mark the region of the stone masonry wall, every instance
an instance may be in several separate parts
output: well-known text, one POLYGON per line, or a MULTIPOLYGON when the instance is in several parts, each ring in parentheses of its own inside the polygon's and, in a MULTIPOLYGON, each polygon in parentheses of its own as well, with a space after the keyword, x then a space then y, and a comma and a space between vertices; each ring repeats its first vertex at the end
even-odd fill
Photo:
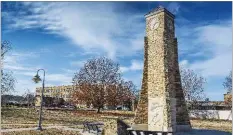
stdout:
POLYGON ((142 86, 141 90, 140 97, 136 112, 135 118, 134 120, 135 124, 144 124, 146 123, 147 125, 148 117, 148 90, 147 92, 148 88, 147 84, 148 66, 147 68, 148 62, 148 46, 147 37, 145 37, 144 40, 144 66, 143 73, 142 86))
POLYGON ((175 56, 174 62, 175 72, 175 83, 176 99, 176 103, 177 101, 176 106, 177 110, 176 115, 176 121, 177 125, 190 125, 190 121, 189 116, 187 109, 185 100, 184 95, 182 88, 180 73, 178 61, 178 49, 177 40, 175 37, 174 42, 174 48, 175 54, 174 52, 175 56))
MULTIPOLYGON (((169 53, 170 38, 166 37, 167 36, 165 32, 165 12, 161 12, 153 16, 158 18, 159 22, 159 27, 156 29, 152 29, 154 30, 147 29, 148 43, 148 51, 149 49, 148 58, 148 98, 150 98, 154 99, 158 98, 162 99, 158 102, 158 104, 163 105, 162 108, 163 109, 159 109, 154 113, 158 114, 156 121, 153 122, 156 129, 161 129, 160 127, 166 128, 165 129, 165 130, 169 127, 170 119, 170 107, 169 103, 170 101, 170 97, 169 99, 170 94, 169 89, 170 91, 170 85, 168 85, 170 81, 168 77, 171 75, 168 66, 170 61, 169 57, 170 51, 169 53)), ((154 120, 152 119, 151 123, 154 120)), ((148 20, 150 19, 149 17, 148 20)))
POLYGON ((104 126, 103 130, 104 128, 104 133, 101 134, 106 135, 117 135, 117 119, 105 119, 104 122, 104 126))
POLYGON ((176 109, 174 105, 176 103, 175 96, 175 90, 174 92, 175 87, 174 82, 175 82, 174 61, 174 48, 173 44, 174 36, 174 27, 173 29, 169 29, 166 23, 168 19, 173 20, 170 16, 166 15, 164 15, 165 17, 165 28, 163 38, 164 36, 164 55, 165 79, 166 105, 167 108, 166 109, 167 118, 166 125, 168 128, 173 128, 173 131, 176 125, 176 117, 175 119, 176 109), (173 104, 173 108, 172 106, 173 104))
POLYGON ((148 124, 151 122, 147 119, 149 118, 151 121, 151 117, 148 117, 148 104, 152 103, 152 99, 159 104, 163 104, 163 110, 157 110, 157 111, 163 113, 158 122, 154 122, 156 126, 162 126, 166 128, 175 128, 176 124, 179 125, 190 125, 190 123, 181 84, 178 60, 177 40, 175 37, 174 19, 172 15, 165 10, 159 10, 151 14, 146 17, 146 35, 145 42, 144 67, 143 74, 142 89, 140 95, 140 99, 134 120, 135 124, 148 124), (157 23, 158 27, 155 28, 151 27, 151 22, 155 19, 160 23, 157 23), (172 25, 168 25, 168 22, 172 23, 172 25))

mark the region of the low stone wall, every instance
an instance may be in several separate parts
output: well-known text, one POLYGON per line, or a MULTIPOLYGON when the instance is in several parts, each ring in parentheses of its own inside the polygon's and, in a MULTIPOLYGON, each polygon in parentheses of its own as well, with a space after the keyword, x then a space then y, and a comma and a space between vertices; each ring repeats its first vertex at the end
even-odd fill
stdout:
POLYGON ((117 120, 115 119, 107 119, 106 121, 105 119, 104 127, 104 131, 103 135, 117 135, 117 120))
MULTIPOLYGON (((101 117, 100 117, 99 121, 103 121, 104 123, 104 133, 101 135, 127 135, 127 130, 125 129, 130 128, 130 127, 133 122, 133 119, 128 117, 129 118, 123 117, 117 117, 109 116, 111 117, 105 116, 101 117)), ((232 114, 231 110, 191 110, 190 113, 190 117, 195 118, 212 119, 230 120, 232 120, 232 114)))
POLYGON ((131 126, 129 126, 131 122, 132 124, 132 119, 119 117, 100 117, 103 119, 104 123, 104 133, 101 135, 127 135, 127 131, 126 129, 130 127, 131 126))
POLYGON ((232 111, 230 110, 191 110, 190 113, 190 117, 194 118, 209 119, 213 119, 228 120, 232 120, 232 111))

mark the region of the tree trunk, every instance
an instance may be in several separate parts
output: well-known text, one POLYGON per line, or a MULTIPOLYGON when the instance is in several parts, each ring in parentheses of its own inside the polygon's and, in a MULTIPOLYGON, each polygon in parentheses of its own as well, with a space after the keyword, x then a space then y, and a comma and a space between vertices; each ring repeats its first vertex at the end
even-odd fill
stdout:
POLYGON ((29 95, 27 98, 27 106, 29 109, 29 95))
POLYGON ((134 106, 135 102, 134 104, 134 99, 132 99, 132 111, 134 111, 134 106))
POLYGON ((101 107, 98 107, 97 113, 101 113, 100 112, 101 107))

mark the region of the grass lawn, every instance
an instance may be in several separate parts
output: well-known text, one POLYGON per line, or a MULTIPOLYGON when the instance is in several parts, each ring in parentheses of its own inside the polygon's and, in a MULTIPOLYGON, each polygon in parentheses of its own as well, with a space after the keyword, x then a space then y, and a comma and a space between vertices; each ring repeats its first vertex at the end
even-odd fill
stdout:
MULTIPOLYGON (((36 124, 31 124, 27 125, 29 124, 22 125, 18 125, 14 124, 16 125, 10 124, 12 125, 1 125, 1 128, 4 129, 9 129, 22 128, 33 128, 39 126, 36 124)), ((42 127, 47 127, 51 125, 44 125, 43 123, 42 127)))
MULTIPOLYGON (((105 111, 101 113, 98 114, 94 111, 89 111, 79 110, 75 111, 61 110, 43 110, 43 124, 82 124, 82 122, 87 121, 98 121, 102 119, 101 116, 114 116, 133 117, 135 113, 123 111, 105 111)), ((18 124, 16 123, 25 124, 37 124, 38 122, 38 117, 39 115, 36 109, 30 108, 32 109, 20 109, 6 108, 2 108, 1 111, 1 115, 2 119, 1 124, 18 124)))
POLYGON ((217 120, 191 120, 192 127, 203 129, 208 129, 217 130, 229 132, 232 132, 232 123, 231 121, 217 120))
MULTIPOLYGON (((37 124, 38 122, 38 117, 39 115, 36 109, 10 109, 2 108, 1 113, 2 119, 1 123, 4 124, 18 124, 16 123, 25 124, 37 124)), ((95 118, 90 116, 84 117, 77 116, 79 115, 74 113, 76 112, 58 110, 56 111, 48 110, 44 110, 43 113, 43 124, 75 124, 80 123, 86 120, 91 121, 95 121, 91 119, 95 118)))
MULTIPOLYGON (((104 111, 98 114, 94 111, 89 111, 79 110, 71 111, 65 110, 67 111, 61 110, 44 110, 43 113, 43 119, 42 124, 54 124, 58 124, 71 125, 68 127, 75 127, 82 128, 81 124, 85 121, 93 122, 96 121, 101 121, 106 122, 107 120, 106 119, 101 117, 102 116, 118 116, 127 117, 127 123, 131 123, 133 121, 134 113, 135 112, 123 111, 104 111)), ((38 115, 39 115, 36 109, 12 109, 2 108, 1 113, 2 119, 1 124, 25 124, 29 123, 31 124, 35 124, 35 126, 33 125, 27 125, 23 126, 19 125, 7 125, 1 127, 5 128, 24 128, 28 126, 29 127, 34 127, 37 125, 38 121, 38 115)), ((192 127, 195 128, 208 129, 219 130, 223 131, 232 132, 232 126, 231 128, 232 123, 231 121, 215 120, 191 120, 192 127)))
POLYGON ((78 132, 74 131, 61 130, 57 129, 50 128, 52 129, 45 129, 42 131, 33 130, 25 131, 18 131, 3 133, 0 134, 4 135, 43 135, 41 134, 46 135, 82 135, 78 132))

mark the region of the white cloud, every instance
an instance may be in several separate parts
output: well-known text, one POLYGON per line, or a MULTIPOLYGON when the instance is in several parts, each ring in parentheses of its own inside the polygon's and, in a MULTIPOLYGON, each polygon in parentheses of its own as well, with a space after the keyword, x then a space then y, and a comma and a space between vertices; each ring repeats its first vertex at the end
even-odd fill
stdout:
POLYGON ((71 60, 70 65, 76 67, 81 67, 85 65, 83 64, 87 61, 81 60, 77 61, 72 61, 71 60))
POLYGON ((132 70, 141 70, 143 67, 143 62, 141 61, 134 60, 130 62, 132 63, 132 64, 130 68, 132 70))
POLYGON ((138 70, 142 70, 143 68, 143 62, 141 61, 136 60, 132 60, 131 63, 132 64, 128 67, 123 67, 125 66, 120 67, 121 72, 134 71, 138 70))
POLYGON ((212 58, 207 60, 201 61, 196 62, 189 65, 191 69, 193 69, 202 73, 202 75, 206 77, 217 76, 227 76, 232 68, 232 62, 231 57, 232 59, 232 55, 231 53, 227 53, 225 54, 217 55, 212 58))
MULTIPOLYGON (((27 90, 28 88, 29 90, 29 91, 35 94, 36 87, 42 87, 42 83, 41 82, 39 83, 34 83, 29 76, 28 78, 19 77, 19 79, 17 79, 16 88, 14 94, 19 95, 23 95, 27 90)), ((57 86, 57 84, 55 83, 48 83, 47 79, 45 82, 45 87, 52 86, 57 86)))
POLYGON ((129 70, 129 68, 127 67, 122 67, 124 66, 120 67, 120 71, 123 72, 125 72, 129 70))
POLYGON ((46 76, 46 80, 50 82, 58 82, 63 84, 61 85, 65 84, 63 85, 67 84, 70 84, 72 81, 72 76, 69 76, 65 74, 47 74, 46 76))
POLYGON ((63 68, 62 70, 66 73, 68 74, 72 74, 72 75, 77 72, 77 70, 67 69, 63 68))
POLYGON ((226 21, 224 22, 220 22, 216 24, 212 24, 206 25, 196 28, 196 30, 199 35, 197 41, 200 44, 205 47, 206 46, 211 48, 212 50, 213 48, 214 53, 219 54, 223 53, 225 51, 229 51, 230 48, 231 50, 232 42, 232 30, 231 32, 232 26, 232 22, 230 21, 226 21))
MULTIPOLYGON (((12 12, 2 12, 3 18, 9 22, 8 28, 12 30, 19 29, 28 29, 41 28, 50 33, 64 37, 79 47, 83 48, 81 52, 71 53, 66 57, 73 57, 78 54, 87 55, 96 55, 105 54, 112 58, 123 56, 137 55, 144 56, 141 53, 143 49, 143 38, 145 34, 145 24, 143 14, 132 14, 125 12, 116 12, 119 11, 117 6, 107 2, 92 3, 82 2, 25 2, 25 8, 14 15, 12 12), (27 9, 33 13, 31 15, 25 14, 27 9)), ((180 64, 201 73, 206 77, 221 77, 227 75, 232 67, 232 42, 232 27, 231 20, 215 21, 209 23, 195 22, 179 16, 176 20, 176 34, 178 38, 179 53, 183 56, 180 64)), ((6 61, 11 64, 5 64, 5 68, 16 70, 20 74, 27 77, 29 77, 22 82, 26 88, 28 82, 28 86, 32 87, 29 80, 34 73, 30 72, 37 66, 22 64, 22 58, 19 54, 14 56, 8 57, 7 56, 6 61)), ((46 74, 46 80, 48 84, 58 85, 71 82, 72 77, 71 73, 74 71, 66 68, 62 74, 46 74)), ((132 60, 129 66, 120 67, 122 72, 132 72, 141 70, 143 67, 143 61, 132 60)), ((176 2, 172 2, 166 6, 173 14, 178 14, 183 7, 176 2)), ((141 78, 133 75, 126 77, 130 80, 134 80, 134 82, 141 82, 141 78)), ((69 63, 73 66, 82 66, 82 61, 73 61, 69 63)), ((33 56, 29 54, 28 57, 33 56)))
POLYGON ((38 70, 33 70, 35 71, 14 71, 14 74, 18 75, 29 76, 32 78, 36 75, 36 71, 38 70))
POLYGON ((177 14, 178 13, 180 9, 180 5, 176 2, 172 2, 170 3, 169 3, 167 7, 169 11, 173 13, 173 14, 177 14))
POLYGON ((41 83, 36 84, 30 79, 31 80, 27 79, 29 80, 23 78, 19 78, 18 77, 17 82, 15 86, 16 87, 15 90, 15 94, 20 95, 24 94, 24 91, 25 93, 28 88, 31 92, 35 93, 35 91, 36 87, 40 87, 42 86, 41 83))
MULTIPOLYGON (((12 52, 5 56, 4 63, 4 69, 7 70, 13 71, 14 77, 15 77, 17 81, 15 89, 16 89, 15 95, 16 94, 20 95, 24 93, 26 89, 30 89, 30 91, 34 92, 36 87, 40 87, 42 85, 36 84, 33 83, 32 78, 36 75, 36 71, 41 68, 43 67, 41 66, 37 66, 28 63, 28 60, 37 60, 34 58, 38 58, 38 56, 42 53, 46 53, 50 51, 47 49, 40 49, 42 50, 34 53, 33 52, 19 51, 21 52, 17 51, 12 52)), ((59 74, 54 73, 50 73, 46 72, 45 80, 46 86, 50 85, 66 85, 71 84, 72 76, 71 74, 67 72, 59 74)), ((42 75, 41 73, 38 74, 42 75)))
MULTIPOLYGON (((45 80, 49 82, 49 83, 56 82, 62 84, 69 84, 72 80, 72 76, 67 73, 59 74, 46 73, 45 76, 45 80)), ((36 74, 36 72, 22 71, 18 72, 20 71, 16 71, 15 74, 18 75, 22 75, 30 78, 30 81, 36 74)), ((39 72, 39 75, 42 75, 42 73, 40 74, 39 72)))
POLYGON ((189 64, 188 61, 189 60, 183 60, 179 62, 179 66, 182 67, 187 68, 188 64, 189 64))
MULTIPOLYGON (((227 21, 216 22, 211 24, 205 25, 199 25, 195 27, 188 30, 188 33, 190 33, 190 35, 181 35, 181 39, 183 37, 189 38, 190 45, 189 43, 188 45, 185 39, 185 42, 181 41, 181 46, 184 46, 186 44, 187 49, 189 53, 194 49, 197 55, 194 55, 193 54, 187 55, 192 57, 193 60, 197 57, 202 57, 202 58, 193 62, 187 61, 189 60, 184 60, 180 62, 181 66, 183 63, 185 66, 190 68, 198 72, 202 73, 203 76, 208 77, 214 77, 212 76, 219 77, 226 76, 232 68, 232 42, 231 21, 225 20, 227 21)), ((183 31, 184 34, 187 31, 183 31)))
MULTIPOLYGON (((37 84, 32 81, 32 78, 35 76, 36 72, 26 71, 14 71, 14 74, 17 80, 16 86, 15 89, 16 90, 15 94, 20 95, 22 95, 28 88, 31 92, 35 92, 36 87, 42 87, 42 86, 41 82, 37 84)), ((71 81, 73 76, 67 73, 60 74, 56 74, 46 73, 45 76, 45 87, 52 86, 68 85, 72 84, 71 81)), ((40 76, 42 77, 43 73, 39 73, 40 76)))
POLYGON ((38 69, 36 68, 31 68, 18 65, 7 65, 7 63, 4 67, 4 69, 11 70, 15 70, 13 71, 19 70, 23 70, 32 71, 38 69))
POLYGON ((39 51, 38 53, 30 52, 20 52, 12 51, 14 52, 9 52, 9 54, 8 54, 4 57, 3 64, 3 68, 7 70, 20 71, 31 71, 35 70, 34 71, 40 68, 42 66, 32 66, 24 63, 24 61, 28 61, 26 60, 31 59, 38 58, 39 56, 39 51))
MULTIPOLYGON (((10 20, 9 27, 15 29, 23 29, 42 28, 50 33, 58 34, 59 35, 65 37, 70 40, 75 44, 80 47, 81 47, 87 51, 91 49, 98 49, 95 51, 99 51, 107 54, 111 58, 115 60, 116 54, 127 55, 136 53, 133 51, 129 51, 133 49, 135 50, 142 49, 139 45, 134 46, 133 41, 139 38, 136 36, 144 32, 143 15, 124 13, 117 12, 118 7, 114 4, 106 2, 93 3, 81 2, 36 2, 30 3, 26 2, 24 9, 30 10, 33 14, 29 15, 14 16, 9 13, 5 20, 10 20), (121 38, 124 37, 128 37, 129 34, 131 38, 121 38)), ((143 39, 141 43, 143 47, 143 39)))

